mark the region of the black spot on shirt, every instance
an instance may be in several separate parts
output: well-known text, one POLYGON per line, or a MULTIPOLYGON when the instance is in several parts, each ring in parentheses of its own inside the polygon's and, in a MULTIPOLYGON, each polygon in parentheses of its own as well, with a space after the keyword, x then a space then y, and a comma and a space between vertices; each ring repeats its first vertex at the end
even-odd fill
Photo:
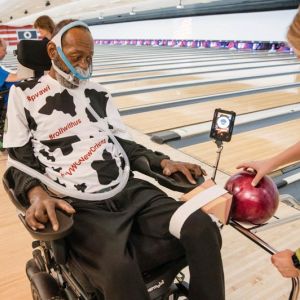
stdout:
POLYGON ((84 192, 85 192, 85 191, 87 187, 86 183, 81 183, 83 184, 77 184, 73 186, 79 191, 84 192))
POLYGON ((62 169, 61 167, 56 168, 52 167, 52 168, 54 171, 59 173, 62 169))
POLYGON ((92 115, 90 111, 86 108, 85 110, 88 118, 90 121, 91 122, 97 122, 97 119, 92 115))
MULTIPOLYGON (((90 100, 91 107, 95 110, 100 117, 103 118, 107 117, 106 110, 107 103, 108 99, 108 94, 105 92, 100 92, 93 89, 86 89, 85 92, 85 96, 89 98, 90 100)), ((88 113, 88 116, 90 119, 89 115, 88 113)))
POLYGON ((31 89, 37 85, 37 83, 41 83, 40 82, 38 79, 34 78, 35 79, 26 79, 22 81, 15 84, 15 86, 20 88, 23 92, 24 91, 28 88, 31 89))
POLYGON ((55 160, 54 156, 52 156, 44 149, 43 149, 39 151, 43 156, 47 158, 47 160, 51 160, 53 163, 55 160))
POLYGON ((65 187, 66 187, 66 184, 60 182, 58 178, 54 181, 54 182, 59 184, 65 187))
POLYGON ((29 129, 32 130, 36 131, 37 129, 37 124, 34 119, 31 115, 29 110, 28 110, 24 107, 25 114, 28 124, 29 129))
POLYGON ((106 160, 111 160, 112 158, 112 156, 110 152, 108 152, 105 148, 102 154, 103 159, 106 160))
POLYGON ((121 163, 121 167, 124 171, 125 165, 125 159, 122 157, 120 157, 121 163))
POLYGON ((91 165, 91 166, 97 173, 98 179, 100 184, 102 185, 106 185, 110 183, 118 177, 119 173, 119 169, 117 165, 116 164, 115 160, 108 160, 104 161, 100 160, 95 160, 91 165))
POLYGON ((48 147, 50 152, 54 152, 57 148, 61 149, 63 155, 67 155, 73 152, 73 148, 72 144, 76 142, 80 141, 79 137, 75 135, 76 136, 72 136, 55 139, 51 140, 47 140, 41 141, 40 142, 48 147))
POLYGON ((54 111, 54 110, 63 112, 65 114, 71 114, 69 115, 74 116, 76 115, 75 106, 73 99, 73 97, 69 94, 67 90, 65 90, 61 93, 57 93, 53 96, 50 96, 46 97, 46 103, 39 111, 39 113, 47 115, 51 115, 54 111))

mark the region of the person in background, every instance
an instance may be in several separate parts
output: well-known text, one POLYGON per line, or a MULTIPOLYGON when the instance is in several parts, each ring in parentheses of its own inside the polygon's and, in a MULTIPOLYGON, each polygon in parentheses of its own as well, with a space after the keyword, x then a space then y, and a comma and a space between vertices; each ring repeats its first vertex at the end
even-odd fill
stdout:
POLYGON ((297 57, 300 57, 300 9, 298 9, 298 11, 291 24, 289 27, 287 34, 287 39, 297 57))
MULTIPOLYGON (((18 75, 7 70, 2 66, 0 64, 0 89, 3 90, 3 87, 4 89, 7 84, 9 88, 12 85, 8 83, 12 83, 20 80, 20 78, 18 78, 18 75)), ((5 57, 7 53, 7 45, 5 40, 1 38, 0 39, 0 61, 2 61, 5 57)))
MULTIPOLYGON (((237 168, 252 169, 256 171, 256 175, 252 181, 252 185, 255 186, 257 185, 263 176, 278 168, 280 166, 296 161, 300 161, 300 142, 298 142, 285 150, 265 160, 253 161, 245 162, 238 165, 237 168)), ((281 251, 275 254, 271 257, 271 261, 281 274, 284 277, 296 277, 300 276, 300 247, 295 251, 288 249, 281 251)))
MULTIPOLYGON (((256 171, 256 175, 252 182, 252 186, 256 186, 262 177, 267 174, 274 170, 280 166, 283 165, 300 160, 300 142, 297 143, 278 154, 265 160, 259 161, 252 161, 243 163, 237 166, 237 168, 250 168, 256 171)), ((284 277, 300 277, 300 247, 295 251, 288 249, 281 251, 275 254, 271 257, 271 261, 281 274, 284 277)), ((300 58, 300 6, 298 11, 291 24, 289 27, 287 34, 287 39, 293 49, 296 56, 300 58)))
MULTIPOLYGON (((2 145, 3 135, 4 125, 5 121, 7 104, 8 100, 8 91, 12 85, 22 79, 17 73, 12 73, 11 71, 0 65, 0 151, 4 150, 3 149, 2 145)), ((1 38, 0 39, 0 61, 2 61, 5 57, 7 53, 7 45, 5 40, 1 38)))
POLYGON ((55 23, 53 21, 49 16, 45 15, 44 15, 37 18, 34 23, 34 27, 38 32, 43 40, 45 40, 49 41, 51 38, 55 27, 55 23))

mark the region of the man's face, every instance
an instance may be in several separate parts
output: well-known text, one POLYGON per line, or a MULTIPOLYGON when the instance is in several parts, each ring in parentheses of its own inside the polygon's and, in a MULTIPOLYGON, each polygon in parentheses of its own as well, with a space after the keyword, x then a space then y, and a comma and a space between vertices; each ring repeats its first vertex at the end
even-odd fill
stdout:
POLYGON ((2 45, 1 47, 0 45, 0 60, 1 60, 6 56, 7 52, 7 47, 5 42, 3 40, 2 45))
MULTIPOLYGON (((89 68, 92 63, 92 61, 94 50, 94 45, 92 37, 90 33, 86 30, 82 28, 72 28, 63 36, 62 45, 62 49, 65 55, 72 65, 78 72, 82 74, 86 74, 89 72, 89 68)), ((70 71, 58 54, 57 52, 53 60, 56 66, 66 73, 70 73, 70 71)), ((69 88, 73 88, 77 86, 67 81, 67 80, 57 73, 56 72, 56 77, 59 82, 63 85, 69 88)), ((79 84, 79 79, 74 79, 77 80, 79 84)))

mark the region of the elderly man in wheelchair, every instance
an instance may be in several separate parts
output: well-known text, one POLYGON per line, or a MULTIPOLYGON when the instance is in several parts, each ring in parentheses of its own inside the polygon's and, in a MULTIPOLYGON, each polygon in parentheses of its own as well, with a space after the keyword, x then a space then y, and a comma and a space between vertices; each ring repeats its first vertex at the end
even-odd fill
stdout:
POLYGON ((82 21, 64 20, 58 24, 52 39, 46 47, 52 63, 50 72, 40 78, 23 81, 12 88, 8 107, 7 130, 4 139, 5 146, 8 150, 10 167, 5 174, 4 182, 13 201, 24 212, 23 223, 38 241, 33 242, 34 258, 27 263, 27 274, 30 280, 34 299, 96 299, 119 300, 167 299, 172 296, 176 300, 182 295, 191 300, 225 300, 223 268, 220 251, 221 241, 219 229, 210 216, 198 209, 185 220, 178 239, 169 232, 170 219, 181 203, 169 197, 154 185, 134 177, 132 171, 140 170, 175 188, 179 186, 172 178, 177 176, 184 183, 180 186, 185 190, 195 186, 197 180, 201 180, 205 172, 197 165, 172 161, 164 154, 152 151, 132 141, 124 126, 108 92, 99 84, 88 81, 92 73, 93 39, 87 26, 82 21), (175 287, 172 283, 177 274, 187 264, 190 271, 190 284, 188 289, 182 281, 175 287))

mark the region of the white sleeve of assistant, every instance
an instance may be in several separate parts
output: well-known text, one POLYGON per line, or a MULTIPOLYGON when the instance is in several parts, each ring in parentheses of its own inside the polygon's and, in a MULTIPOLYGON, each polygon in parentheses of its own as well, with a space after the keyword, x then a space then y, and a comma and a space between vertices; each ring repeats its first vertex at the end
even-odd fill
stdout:
POLYGON ((122 121, 119 112, 115 106, 113 102, 112 96, 108 93, 109 98, 107 102, 106 110, 108 123, 114 128, 111 131, 113 135, 127 140, 133 140, 133 139, 124 123, 122 121))
POLYGON ((28 123, 25 115, 24 106, 24 100, 25 96, 20 88, 12 86, 10 90, 9 95, 7 111, 6 126, 6 130, 4 134, 4 138, 3 140, 5 148, 20 147, 25 145, 29 140, 31 135, 28 127, 28 123))

